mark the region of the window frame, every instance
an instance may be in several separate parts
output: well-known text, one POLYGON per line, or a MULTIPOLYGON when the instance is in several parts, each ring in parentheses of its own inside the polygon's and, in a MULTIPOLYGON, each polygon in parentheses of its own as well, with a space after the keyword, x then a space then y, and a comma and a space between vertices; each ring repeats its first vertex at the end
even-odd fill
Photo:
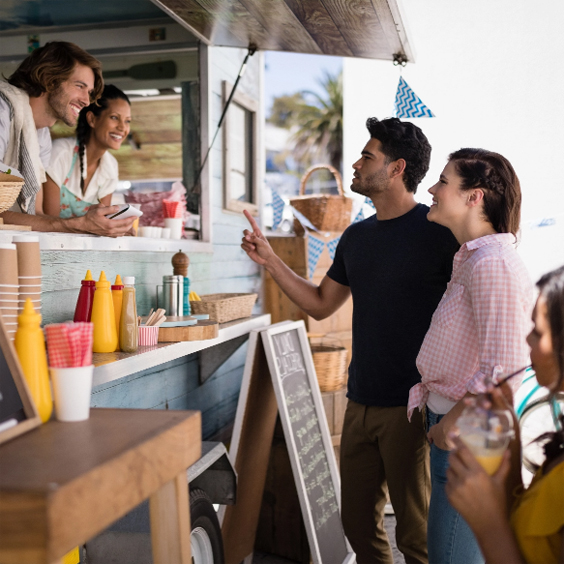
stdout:
MULTIPOLYGON (((251 129, 252 136, 251 143, 250 171, 252 175, 251 186, 251 202, 242 202, 231 197, 231 159, 229 143, 230 135, 229 115, 230 109, 228 111, 223 126, 223 162, 222 166, 223 188, 223 210, 240 213, 247 209, 253 216, 257 216, 259 211, 259 200, 258 181, 260 172, 259 167, 259 148, 260 144, 258 116, 259 112, 259 102, 240 91, 236 91, 231 101, 250 113, 251 129)), ((234 85, 224 80, 222 84, 222 103, 225 105, 234 85)))

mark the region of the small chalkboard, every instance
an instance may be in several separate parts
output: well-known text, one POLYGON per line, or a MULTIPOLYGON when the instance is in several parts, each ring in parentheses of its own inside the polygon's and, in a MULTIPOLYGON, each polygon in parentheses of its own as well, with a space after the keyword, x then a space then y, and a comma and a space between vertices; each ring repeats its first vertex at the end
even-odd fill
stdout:
POLYGON ((0 312, 0 444, 41 424, 41 420, 31 399, 16 352, 7 334, 0 312))
POLYGON ((275 325, 260 332, 262 339, 280 415, 307 534, 313 563, 355 563, 355 557, 344 534, 340 514, 340 482, 333 449, 304 323, 304 321, 275 325))

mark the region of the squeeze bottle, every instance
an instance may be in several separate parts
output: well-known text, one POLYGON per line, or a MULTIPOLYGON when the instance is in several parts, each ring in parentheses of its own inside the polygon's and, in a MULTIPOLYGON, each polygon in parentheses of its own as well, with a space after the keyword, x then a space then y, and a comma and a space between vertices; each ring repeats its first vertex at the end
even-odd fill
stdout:
POLYGON ((47 422, 51 416, 53 405, 49 378, 44 336, 40 327, 41 315, 35 312, 30 297, 25 302, 22 314, 18 316, 18 327, 15 337, 15 347, 28 388, 42 422, 47 422))
POLYGON ((81 288, 78 297, 73 322, 88 322, 91 320, 92 306, 94 295, 96 289, 95 282, 92 277, 90 269, 87 271, 85 279, 81 281, 81 288))
POLYGON ((119 329, 121 313, 123 292, 123 283, 121 278, 118 273, 115 280, 114 285, 111 286, 112 297, 113 301, 115 318, 116 324, 116 331, 118 340, 118 344, 116 350, 120 350, 119 341, 119 329))
POLYGON ((93 335, 93 352, 115 352, 117 345, 117 336, 114 311, 112 296, 110 289, 110 283, 107 279, 103 270, 97 283, 96 281, 96 291, 94 295, 91 320, 94 324, 93 335))
POLYGON ((122 306, 120 322, 120 342, 121 350, 128 353, 135 352, 138 347, 138 329, 137 320, 136 297, 134 284, 135 282, 135 277, 127 276, 123 278, 124 284, 122 306))

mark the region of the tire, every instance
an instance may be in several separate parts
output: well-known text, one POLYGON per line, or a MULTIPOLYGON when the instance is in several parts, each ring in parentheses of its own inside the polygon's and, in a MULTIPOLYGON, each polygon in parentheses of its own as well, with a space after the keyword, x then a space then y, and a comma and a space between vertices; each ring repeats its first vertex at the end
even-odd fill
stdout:
POLYGON ((224 564, 224 558, 223 545, 220 526, 215 510, 207 494, 202 489, 195 489, 190 491, 190 506, 191 536, 190 534, 192 561, 193 564, 224 564))
POLYGON ((537 468, 544 460, 544 452, 541 444, 535 442, 535 439, 544 433, 548 432, 552 432, 556 430, 556 420, 559 414, 564 412, 564 393, 559 392, 555 397, 553 403, 546 397, 540 398, 528 405, 523 411, 519 420, 523 452, 523 464, 528 471, 534 474, 537 468))

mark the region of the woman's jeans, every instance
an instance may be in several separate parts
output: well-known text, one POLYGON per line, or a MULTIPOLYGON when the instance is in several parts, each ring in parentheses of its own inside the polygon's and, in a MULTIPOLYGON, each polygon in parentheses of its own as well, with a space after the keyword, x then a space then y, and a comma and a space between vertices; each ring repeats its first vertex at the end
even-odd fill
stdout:
MULTIPOLYGON (((460 515, 450 504, 445 492, 446 476, 449 452, 441 449, 432 444, 430 457, 431 481, 432 488, 429 512, 427 537, 429 564, 483 564, 484 560, 476 540, 470 528, 460 515)), ((438 423, 443 416, 433 412, 426 408, 426 419, 427 429, 438 423)))

